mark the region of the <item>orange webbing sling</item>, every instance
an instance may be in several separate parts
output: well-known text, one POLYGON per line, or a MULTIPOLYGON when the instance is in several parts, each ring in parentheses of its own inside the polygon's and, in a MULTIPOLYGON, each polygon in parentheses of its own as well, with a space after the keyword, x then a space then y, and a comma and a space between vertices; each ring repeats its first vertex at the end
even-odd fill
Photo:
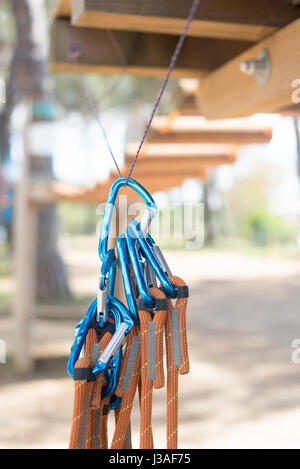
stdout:
MULTIPOLYGON (((140 415, 140 449, 154 448, 154 444, 152 424, 152 399, 154 390, 165 386, 164 373, 164 334, 166 347, 167 391, 167 449, 177 449, 178 407, 178 374, 189 373, 189 363, 186 333, 187 286, 184 281, 178 277, 172 276, 168 278, 178 291, 178 295, 174 307, 171 299, 167 299, 161 289, 155 288, 149 289, 150 294, 156 301, 157 306, 154 311, 148 309, 138 300, 140 326, 135 325, 128 334, 123 345, 123 358, 119 374, 118 384, 113 394, 123 399, 120 405, 115 411, 115 428, 110 449, 131 449, 131 425, 130 418, 135 395, 139 391, 140 415)), ((70 441, 70 448, 105 449, 109 448, 107 433, 107 423, 110 406, 110 397, 101 398, 102 388, 107 385, 102 372, 92 381, 88 374, 91 366, 95 364, 100 354, 109 342, 112 336, 111 332, 106 332, 98 343, 95 329, 90 329, 87 335, 85 343, 85 356, 77 361, 74 370, 75 386, 74 408, 70 441)))
POLYGON ((90 449, 94 443, 97 448, 97 442, 93 441, 94 433, 94 427, 98 416, 96 410, 99 410, 99 414, 100 424, 103 419, 103 407, 106 403, 101 400, 101 392, 104 382, 103 373, 99 374, 95 381, 89 376, 90 368, 98 358, 100 354, 109 342, 112 335, 110 332, 106 332, 100 342, 100 347, 96 358, 92 357, 94 345, 97 344, 97 337, 95 329, 91 328, 88 332, 85 342, 84 349, 84 357, 77 360, 74 370, 74 382, 75 386, 74 393, 74 402, 72 423, 69 447, 71 449, 90 449), (98 399, 98 409, 95 409, 95 399, 98 399), (83 379, 75 379, 78 377, 80 378, 80 372, 83 379))
MULTIPOLYGON (((189 372, 189 362, 186 332, 186 319, 187 297, 178 297, 174 307, 170 299, 168 303, 168 310, 166 322, 166 343, 167 365, 167 449, 176 449, 178 436, 178 373, 185 374, 189 372)), ((186 287, 185 282, 178 277, 172 276, 170 279, 171 283, 177 287, 186 287)))
MULTIPOLYGON (((148 449, 154 448, 152 428, 152 398, 154 381, 157 388, 162 387, 164 382, 163 361, 163 331, 167 313, 166 309, 162 310, 158 307, 154 314, 153 319, 150 312, 143 310, 139 311, 141 348, 141 382, 140 405, 140 448, 148 449)), ((152 287, 149 291, 151 296, 156 299, 165 299, 165 295, 160 290, 152 287)))
POLYGON ((125 352, 121 368, 119 383, 115 392, 117 396, 122 397, 122 402, 118 412, 116 426, 111 445, 111 449, 118 449, 123 448, 128 428, 130 425, 130 418, 133 402, 137 389, 140 372, 141 361, 140 350, 140 345, 139 330, 138 326, 134 326, 128 335, 125 352))

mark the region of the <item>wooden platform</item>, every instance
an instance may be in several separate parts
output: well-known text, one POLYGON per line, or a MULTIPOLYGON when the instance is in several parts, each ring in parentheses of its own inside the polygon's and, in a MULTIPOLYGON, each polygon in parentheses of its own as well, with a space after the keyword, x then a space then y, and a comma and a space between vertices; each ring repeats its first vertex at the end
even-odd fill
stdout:
MULTIPOLYGON (((300 38, 300 3, 290 0, 208 0, 202 0, 189 29, 187 38, 173 73, 173 77, 193 77, 202 78, 198 95, 199 113, 211 119, 246 116, 258 112, 281 112, 299 116, 299 109, 292 100, 292 82, 299 77, 299 54, 297 44, 300 38), (269 77, 263 85, 259 84, 254 76, 241 72, 242 62, 256 60, 261 50, 266 50, 270 58, 269 77)), ((80 46, 82 53, 78 60, 84 73, 126 73, 145 76, 164 76, 192 4, 192 0, 149 0, 141 2, 137 0, 59 0, 52 29, 52 47, 50 69, 57 72, 74 72, 69 55, 70 44, 74 43, 80 46), (128 65, 124 68, 107 34, 106 29, 111 30, 128 65)))

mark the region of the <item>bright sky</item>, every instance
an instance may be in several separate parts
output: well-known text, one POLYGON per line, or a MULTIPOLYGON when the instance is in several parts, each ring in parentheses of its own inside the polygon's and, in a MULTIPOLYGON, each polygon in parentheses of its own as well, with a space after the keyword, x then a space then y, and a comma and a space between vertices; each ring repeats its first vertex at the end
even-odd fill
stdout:
POLYGON ((261 145, 249 145, 241 149, 238 160, 231 168, 227 167, 220 168, 218 176, 218 182, 221 187, 229 188, 233 182, 234 178, 245 177, 252 167, 259 164, 263 164, 274 165, 280 176, 278 184, 271 194, 271 210, 278 214, 287 215, 300 213, 300 202, 299 182, 297 174, 297 168, 296 141, 293 120, 289 117, 284 118, 278 115, 263 114, 253 116, 254 120, 266 125, 271 124, 273 127, 273 138, 269 144, 261 145))

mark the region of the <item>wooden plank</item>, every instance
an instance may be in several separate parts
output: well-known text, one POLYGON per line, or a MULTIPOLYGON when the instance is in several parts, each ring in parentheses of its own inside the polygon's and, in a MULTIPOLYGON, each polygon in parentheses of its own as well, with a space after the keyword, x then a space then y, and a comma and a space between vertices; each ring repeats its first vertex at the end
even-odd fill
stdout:
POLYGON ((300 114, 300 104, 295 104, 279 109, 278 112, 279 113, 284 116, 290 116, 294 118, 299 118, 300 114))
POLYGON ((272 139, 272 128, 259 125, 247 118, 237 119, 226 119, 209 121, 200 116, 180 116, 173 118, 171 114, 170 116, 158 116, 154 118, 151 128, 151 143, 176 143, 181 144, 222 143, 240 144, 267 143, 272 139))
POLYGON ((199 109, 202 114, 211 119, 219 118, 244 116, 259 112, 275 112, 279 109, 290 106, 293 89, 292 82, 299 74, 300 49, 295 45, 300 36, 300 20, 297 20, 267 39, 258 44, 223 66, 211 73, 200 82, 198 96, 199 109), (258 54, 263 49, 267 49, 271 58, 271 72, 268 82, 264 85, 259 85, 253 76, 242 73, 239 68, 242 61, 256 59, 258 54))
POLYGON ((169 143, 169 142, 181 144, 188 143, 200 144, 201 143, 229 143, 242 144, 242 145, 255 143, 260 144, 268 143, 271 139, 272 135, 272 131, 261 131, 257 130, 240 132, 232 130, 221 130, 217 132, 203 129, 198 131, 189 130, 180 132, 179 131, 171 130, 167 133, 152 133, 151 142, 156 143, 169 143))
MULTIPOLYGON (((203 0, 200 4, 188 32, 192 36, 201 36, 243 40, 257 42, 271 34, 277 29, 286 25, 299 17, 299 11, 290 4, 284 0, 276 0, 268 1, 254 0, 241 2, 240 0, 220 0, 203 0)), ((72 0, 72 21, 74 25, 82 27, 120 29, 135 31, 152 32, 170 34, 181 34, 193 0, 146 0, 142 2, 138 0, 72 0)))
MULTIPOLYGON (((124 73, 124 68, 120 63, 108 35, 105 30, 72 27, 66 19, 57 19, 53 22, 50 67, 51 71, 66 72, 74 72, 74 66, 70 61, 69 54, 70 42, 80 45, 82 52, 79 61, 83 72, 92 73, 124 73)), ((178 36, 158 34, 125 32, 126 31, 115 31, 114 33, 128 61, 127 73, 138 75, 164 76, 168 68, 171 57, 177 44, 178 36)), ((235 41, 190 37, 186 40, 172 76, 185 76, 202 77, 209 71, 221 65, 250 46, 250 43, 235 41)))
POLYGON ((72 8, 72 0, 59 0, 59 2, 55 11, 55 16, 58 17, 69 17, 71 16, 72 8))
MULTIPOLYGON (((236 154, 238 146, 226 144, 172 144, 174 143, 166 144, 162 144, 146 143, 143 148, 139 158, 139 163, 143 160, 150 159, 155 165, 158 160, 165 158, 170 158, 185 159, 189 158, 193 159, 208 159, 214 157, 229 157, 236 154)), ((126 145, 125 156, 125 161, 131 160, 131 158, 135 156, 138 145, 137 143, 130 143, 126 145)))
MULTIPOLYGON (((177 158, 169 157, 156 158, 154 162, 152 158, 142 158, 136 166, 134 170, 134 177, 143 177, 148 174, 155 178, 158 175, 163 175, 167 177, 172 174, 180 174, 187 178, 201 176, 203 167, 214 167, 225 164, 233 164, 237 158, 234 154, 229 156, 221 156, 199 157, 198 158, 192 157, 177 158), (155 171, 153 167, 155 163, 155 171)), ((128 164, 132 161, 128 160, 128 164)))
MULTIPOLYGON (((106 201, 111 184, 118 178, 113 171, 111 177, 103 183, 99 183, 94 186, 95 187, 78 190, 73 186, 68 185, 65 187, 61 184, 53 189, 57 200, 67 200, 76 203, 98 204, 98 203, 106 201)), ((140 173, 138 176, 138 181, 151 193, 169 190, 176 186, 180 186, 186 178, 195 178, 205 182, 208 170, 204 167, 199 167, 196 175, 194 172, 176 173, 171 174, 166 177, 165 174, 151 173, 140 173)), ((127 196, 129 200, 135 200, 138 196, 129 188, 122 188, 120 194, 127 196)), ((123 174, 128 174, 128 168, 123 168, 123 174)))

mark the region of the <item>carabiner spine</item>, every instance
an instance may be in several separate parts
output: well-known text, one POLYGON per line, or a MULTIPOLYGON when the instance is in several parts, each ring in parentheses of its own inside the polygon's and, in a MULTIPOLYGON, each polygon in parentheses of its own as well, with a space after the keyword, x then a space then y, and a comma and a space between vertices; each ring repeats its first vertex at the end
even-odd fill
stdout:
MULTIPOLYGON (((127 331, 129 326, 125 323, 121 323, 108 344, 102 353, 98 361, 99 364, 101 369, 101 365, 105 365, 105 367, 106 367, 111 359, 118 350, 122 344, 125 338, 126 331, 127 331)), ((93 373, 96 374, 94 371, 93 369, 93 373)))

